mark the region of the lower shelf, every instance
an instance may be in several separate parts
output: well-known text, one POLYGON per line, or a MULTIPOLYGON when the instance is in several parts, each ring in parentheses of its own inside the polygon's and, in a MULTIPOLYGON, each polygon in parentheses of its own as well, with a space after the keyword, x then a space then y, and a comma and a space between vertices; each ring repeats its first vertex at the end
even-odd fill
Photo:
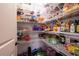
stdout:
POLYGON ((67 56, 71 56, 73 55, 69 53, 62 44, 56 45, 52 45, 44 40, 45 39, 41 39, 42 43, 43 42, 57 51, 57 52, 62 53, 67 56))
POLYGON ((27 44, 25 43, 29 44, 35 40, 26 41, 22 40, 16 42, 19 44, 25 44, 23 43, 27 44))

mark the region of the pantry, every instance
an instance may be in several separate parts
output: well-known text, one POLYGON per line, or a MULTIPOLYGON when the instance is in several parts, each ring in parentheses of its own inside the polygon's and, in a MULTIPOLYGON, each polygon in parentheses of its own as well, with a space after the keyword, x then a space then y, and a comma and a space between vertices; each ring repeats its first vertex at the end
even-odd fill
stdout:
POLYGON ((18 43, 17 41, 18 47, 18 55, 21 56, 25 55, 26 56, 30 55, 31 56, 58 56, 78 56, 79 54, 79 4, 77 3, 53 3, 41 4, 37 4, 28 3, 24 4, 18 4, 17 11, 17 26, 18 34, 17 32, 18 38, 18 43), (25 9, 23 6, 27 5, 25 9))
POLYGON ((12 56, 14 55, 19 56, 79 56, 79 3, 38 3, 40 4, 36 3, 20 3, 14 4, 16 3, 10 3, 12 4, 6 3, 8 4, 0 4, 0 14, 1 18, 0 16, 1 21, 0 26, 1 27, 0 30, 0 56, 2 55, 9 56, 7 55, 12 56))

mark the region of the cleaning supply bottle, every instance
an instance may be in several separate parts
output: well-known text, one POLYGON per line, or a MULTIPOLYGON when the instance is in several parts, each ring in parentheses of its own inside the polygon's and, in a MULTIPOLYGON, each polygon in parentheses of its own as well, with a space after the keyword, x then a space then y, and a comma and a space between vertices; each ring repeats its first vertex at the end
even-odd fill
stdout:
POLYGON ((75 30, 76 33, 79 33, 79 20, 75 20, 76 25, 75 30))
POLYGON ((74 22, 72 22, 70 28, 70 32, 75 32, 75 26, 74 22))

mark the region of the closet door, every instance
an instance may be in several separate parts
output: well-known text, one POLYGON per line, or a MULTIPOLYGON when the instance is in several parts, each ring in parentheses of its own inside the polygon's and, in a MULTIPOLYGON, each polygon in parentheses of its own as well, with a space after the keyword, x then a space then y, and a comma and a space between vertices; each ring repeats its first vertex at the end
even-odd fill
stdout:
POLYGON ((17 53, 17 46, 16 48, 15 43, 17 40, 17 28, 16 15, 16 4, 12 3, 0 3, 0 57, 2 54, 2 56, 6 55, 7 56, 12 55, 16 55, 17 53))

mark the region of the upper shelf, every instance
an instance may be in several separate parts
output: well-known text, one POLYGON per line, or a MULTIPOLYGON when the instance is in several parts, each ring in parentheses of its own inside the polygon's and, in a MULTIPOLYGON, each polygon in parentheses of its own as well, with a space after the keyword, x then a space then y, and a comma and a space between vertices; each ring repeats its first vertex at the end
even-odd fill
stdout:
POLYGON ((55 17, 50 19, 49 21, 45 21, 44 23, 46 23, 50 22, 54 20, 59 20, 67 18, 72 17, 79 15, 79 8, 75 9, 75 10, 68 13, 62 13, 62 14, 59 18, 59 15, 55 16, 55 17))
POLYGON ((75 33, 67 32, 59 32, 47 31, 24 31, 27 32, 39 33, 43 33, 54 34, 63 34, 68 36, 77 37, 79 38, 79 33, 75 33))
POLYGON ((18 24, 39 24, 41 23, 33 22, 29 22, 21 21, 17 21, 18 24))

